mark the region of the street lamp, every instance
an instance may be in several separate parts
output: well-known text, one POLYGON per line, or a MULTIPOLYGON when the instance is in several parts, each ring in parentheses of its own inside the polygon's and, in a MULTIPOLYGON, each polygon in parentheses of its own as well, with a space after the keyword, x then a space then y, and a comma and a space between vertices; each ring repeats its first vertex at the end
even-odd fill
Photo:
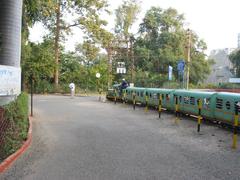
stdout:
POLYGON ((99 94, 99 102, 101 99, 101 92, 99 86, 99 79, 101 76, 101 74, 97 72, 96 74, 97 82, 97 90, 99 94))

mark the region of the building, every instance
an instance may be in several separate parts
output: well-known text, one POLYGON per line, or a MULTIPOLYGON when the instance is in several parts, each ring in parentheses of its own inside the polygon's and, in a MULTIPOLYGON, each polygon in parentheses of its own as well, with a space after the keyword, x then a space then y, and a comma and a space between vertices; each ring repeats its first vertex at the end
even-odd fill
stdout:
POLYGON ((209 59, 213 59, 215 63, 211 68, 211 72, 205 83, 209 83, 216 84, 229 82, 229 78, 234 77, 234 75, 232 72, 233 67, 231 62, 229 59, 229 54, 235 50, 234 48, 226 48, 224 49, 220 49, 212 50, 209 56, 209 59))

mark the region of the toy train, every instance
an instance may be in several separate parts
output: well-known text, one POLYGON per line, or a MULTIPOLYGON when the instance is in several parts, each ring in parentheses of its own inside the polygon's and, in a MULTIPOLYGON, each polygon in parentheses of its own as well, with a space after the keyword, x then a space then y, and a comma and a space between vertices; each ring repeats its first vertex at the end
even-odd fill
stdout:
POLYGON ((161 106, 168 110, 175 111, 176 103, 178 104, 178 109, 179 113, 191 115, 199 115, 199 104, 201 101, 201 114, 202 118, 219 122, 224 124, 235 125, 239 123, 240 105, 240 94, 235 93, 215 92, 197 91, 174 89, 145 88, 139 87, 127 87, 126 89, 120 90, 120 84, 112 86, 114 87, 108 90, 107 95, 107 99, 118 100, 129 102, 134 102, 142 104, 147 104, 153 107, 158 107, 159 103, 159 99, 161 99, 161 106))

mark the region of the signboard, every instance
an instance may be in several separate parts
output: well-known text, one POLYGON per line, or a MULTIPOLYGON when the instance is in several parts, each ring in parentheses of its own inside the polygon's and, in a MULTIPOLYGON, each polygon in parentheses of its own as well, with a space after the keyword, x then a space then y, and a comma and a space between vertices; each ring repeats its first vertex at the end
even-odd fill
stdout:
POLYGON ((232 83, 240 83, 240 78, 229 78, 229 82, 232 83))
POLYGON ((21 69, 16 67, 0 65, 0 96, 18 95, 20 94, 21 90, 21 69))
POLYGON ((179 60, 177 66, 178 73, 178 77, 180 82, 183 81, 184 77, 184 75, 185 61, 183 60, 179 60))
POLYGON ((117 73, 120 74, 126 74, 126 71, 125 62, 118 62, 117 65, 117 73))
POLYGON ((126 68, 117 68, 117 73, 120 74, 126 74, 126 68))
POLYGON ((169 66, 169 72, 168 76, 169 74, 168 79, 171 80, 172 80, 172 73, 173 67, 171 66, 169 66))
POLYGON ((177 69, 179 72, 183 72, 184 70, 185 65, 185 61, 183 60, 179 60, 177 65, 177 69))

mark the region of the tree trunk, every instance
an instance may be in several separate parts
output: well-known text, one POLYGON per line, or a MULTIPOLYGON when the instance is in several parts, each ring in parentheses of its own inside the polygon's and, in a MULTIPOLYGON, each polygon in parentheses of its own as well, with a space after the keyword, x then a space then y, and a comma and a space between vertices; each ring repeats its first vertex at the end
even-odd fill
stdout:
POLYGON ((56 23, 55 38, 55 65, 54 80, 55 86, 57 87, 59 83, 59 47, 60 31, 60 2, 59 0, 57 5, 56 12, 56 17, 57 15, 56 23))
POLYGON ((108 58, 108 89, 111 88, 112 84, 112 48, 109 44, 107 48, 106 47, 108 58))

